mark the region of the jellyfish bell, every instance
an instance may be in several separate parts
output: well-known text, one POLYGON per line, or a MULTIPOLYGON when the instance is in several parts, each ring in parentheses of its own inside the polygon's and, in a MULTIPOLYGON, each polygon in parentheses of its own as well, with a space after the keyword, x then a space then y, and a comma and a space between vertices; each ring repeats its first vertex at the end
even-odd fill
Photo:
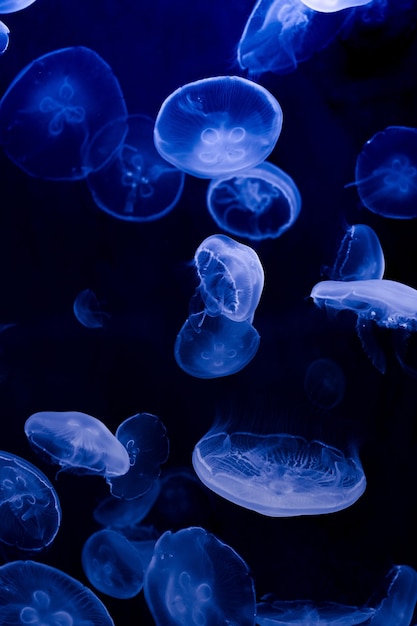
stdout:
POLYGON ((0 21, 0 55, 1 55, 5 53, 9 45, 9 37, 10 31, 6 24, 4 22, 0 21))
POLYGON ((330 602, 324 602, 318 603, 308 600, 283 601, 275 599, 270 593, 257 604, 257 613, 256 618, 258 626, 299 626, 303 625, 308 626, 356 626, 360 624, 368 624, 375 612, 372 608, 351 606, 330 602))
POLYGON ((326 13, 330 13, 346 9, 365 5, 370 3, 374 0, 300 0, 304 5, 315 11, 326 13))
MULTIPOLYGON (((396 565, 391 568, 386 578, 386 583, 387 587, 384 591, 384 596, 382 600, 375 605, 375 614, 372 620, 372 626, 389 626, 395 623, 396 626, 410 626, 415 610, 417 603, 417 572, 411 567, 407 565, 396 565)), ((372 597, 369 602, 372 602, 372 597)))
POLYGON ((100 303, 94 292, 90 289, 85 289, 78 293, 74 300, 73 307, 74 314, 76 318, 81 324, 87 328, 103 328, 111 316, 107 313, 102 311, 100 303))
POLYGON ((0 14, 13 13, 22 10, 31 5, 36 1, 34 0, 0 0, 0 14))
POLYGON ((372 228, 364 224, 355 224, 347 228, 340 244, 333 267, 325 270, 330 279, 343 281, 358 280, 382 279, 385 271, 385 260, 381 245, 378 236, 372 228))

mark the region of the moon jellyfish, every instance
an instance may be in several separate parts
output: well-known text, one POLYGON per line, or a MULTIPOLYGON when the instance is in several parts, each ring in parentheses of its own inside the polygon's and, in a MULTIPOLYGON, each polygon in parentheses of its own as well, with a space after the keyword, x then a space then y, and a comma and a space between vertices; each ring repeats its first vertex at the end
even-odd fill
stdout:
POLYGON ((315 603, 307 600, 283 601, 277 600, 269 595, 263 597, 256 607, 256 623, 260 626, 354 626, 361 624, 369 624, 369 619, 373 616, 375 612, 372 608, 349 606, 331 602, 327 602, 315 603))
POLYGON ((94 292, 90 289, 86 289, 77 294, 73 304, 73 308, 74 314, 78 321, 84 326, 88 328, 102 328, 110 317, 108 313, 102 311, 100 304, 94 292))
POLYGON ((270 517, 288 517, 331 513, 345 509, 355 503, 365 490, 366 479, 358 458, 347 457, 339 450, 319 441, 308 441, 301 437, 287 434, 258 435, 245 432, 225 433, 206 434, 195 446, 192 458, 193 467, 201 481, 215 493, 236 504, 270 517))
POLYGON ((142 589, 144 576, 143 565, 139 555, 132 543, 121 534, 112 530, 102 530, 95 533, 88 538, 83 547, 81 556, 83 569, 90 583, 99 591, 114 598, 125 599, 135 597, 142 589))
POLYGON ((0 541, 8 545, 16 547, 21 550, 39 551, 51 544, 59 529, 61 518, 61 510, 59 501, 56 491, 46 476, 37 468, 27 461, 11 453, 0 451, 0 541))
POLYGON ((284 172, 276 166, 270 163, 264 162, 254 168, 235 175, 215 179, 210 183, 207 194, 207 204, 211 215, 219 227, 232 234, 242 236, 254 240, 259 240, 267 238, 277 238, 292 226, 298 217, 301 207, 301 196, 293 180, 284 172))
POLYGON ((55 568, 41 563, 30 561, 16 561, 0 566, 0 623, 4 626, 15 626, 23 624, 61 626, 114 626, 114 623, 105 607, 95 594, 75 579, 55 568))
POLYGON ((393 566, 388 575, 389 582, 386 596, 376 608, 376 613, 371 622, 372 626, 390 626, 394 624, 397 626, 410 626, 416 606, 417 600, 417 573, 412 567, 405 565, 393 566))
POLYGON ((0 14, 13 13, 21 10, 29 6, 35 2, 35 0, 0 0, 0 14))
POLYGON ((118 530, 128 528, 140 523, 147 515, 155 503, 160 493, 161 487, 160 481, 156 479, 148 491, 144 494, 132 500, 123 500, 113 496, 109 496, 103 499, 96 507, 93 514, 96 521, 104 527, 118 530))
POLYGON ((21 71, 6 91, 0 103, 0 143, 11 160, 28 174, 39 178, 57 180, 70 180, 84 178, 88 172, 103 165, 121 144, 126 132, 126 120, 127 113, 119 83, 108 65, 96 52, 84 47, 72 47, 54 51, 36 59, 21 71), (100 130, 115 118, 121 122, 103 134, 99 150, 88 149, 88 160, 86 156, 89 143, 100 130))
POLYGON ((275 98, 263 87, 249 80, 235 76, 221 76, 208 78, 187 84, 173 92, 163 103, 156 119, 154 134, 155 145, 161 156, 176 167, 194 176, 204 178, 214 178, 234 173, 257 165, 266 159, 272 151, 279 137, 282 126, 282 110, 275 98))
POLYGON ((307 396, 313 405, 323 409, 331 409, 340 404, 343 399, 345 391, 346 383, 345 377, 342 368, 334 361, 327 358, 321 358, 313 361, 307 369, 304 380, 304 389, 307 396))
POLYGON ((8 27, 1 20, 0 23, 0 55, 4 53, 7 49, 9 44, 9 37, 10 31, 8 27))
MULTIPOLYGON (((175 167, 170 166, 157 152, 153 140, 154 121, 150 118, 142 115, 132 115, 127 118, 128 131, 123 143, 115 152, 111 160, 98 170, 91 172, 87 178, 87 183, 97 206, 114 217, 128 221, 145 222, 159 219, 169 213, 179 201, 184 185, 184 173, 175 167)), ((98 134, 89 148, 95 152, 100 151, 100 145, 103 140, 106 148, 111 128, 120 125, 122 121, 113 121, 98 134)))
POLYGON ((166 428, 157 416, 147 413, 141 413, 128 418, 120 424, 116 432, 116 437, 128 452, 130 465, 129 471, 122 476, 114 476, 107 479, 113 496, 127 500, 136 498, 148 492, 160 474, 160 465, 167 460, 169 451, 169 443, 166 432, 166 428))
POLYGON ((351 8, 366 5, 373 1, 371 0, 301 0, 302 3, 311 9, 320 12, 329 13, 342 10, 347 8, 351 8))
POLYGON ((355 174, 355 183, 361 200, 365 207, 373 212, 385 217, 401 219, 409 219, 417 217, 417 129, 397 126, 391 126, 375 134, 364 146, 357 159, 355 174))
POLYGON ((358 224, 348 227, 339 247, 334 265, 328 273, 329 277, 333 280, 340 280, 344 281, 357 280, 382 279, 385 271, 385 259, 379 239, 374 230, 369 226, 362 224, 358 224))
POLYGON ((295 70, 299 62, 305 61, 330 43, 336 36, 348 17, 343 12, 331 13, 320 13, 309 8, 300 0, 258 0, 248 20, 238 45, 237 58, 240 67, 256 75, 269 71, 279 74, 284 74, 295 70))
POLYGON ((95 474, 111 477, 122 475, 128 471, 130 466, 128 453, 126 449, 101 421, 89 415, 74 411, 68 412, 39 412, 32 415, 25 422, 25 433, 30 443, 37 453, 51 462, 59 464, 63 470, 70 471, 79 474, 95 474))
POLYGON ((157 626, 189 626, 215 624, 239 624, 239 626, 255 626, 255 597, 254 586, 246 564, 233 549, 202 528, 190 527, 174 533, 166 531, 156 543, 152 560, 145 574, 144 592, 146 601, 157 626))

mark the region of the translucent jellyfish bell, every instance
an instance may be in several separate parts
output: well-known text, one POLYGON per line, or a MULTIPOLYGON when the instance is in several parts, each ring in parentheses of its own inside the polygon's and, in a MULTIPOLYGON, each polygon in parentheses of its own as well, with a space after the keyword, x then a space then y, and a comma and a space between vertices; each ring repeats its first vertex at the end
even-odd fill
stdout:
POLYGON ((221 432, 204 436, 194 448, 192 459, 193 466, 201 481, 215 493, 238 505, 270 517, 288 517, 330 513, 344 509, 355 503, 365 490, 366 479, 358 458, 345 457, 342 452, 319 441, 308 442, 304 438, 285 434, 258 435, 246 432, 225 433, 221 432))
POLYGON ((84 47, 72 47, 54 51, 36 59, 21 71, 8 88, 0 103, 0 142, 9 158, 19 167, 32 176, 55 180, 71 180, 84 178, 88 172, 103 165, 120 145, 125 137, 127 112, 119 84, 110 67, 96 52, 84 47), (89 150, 87 160, 87 149, 94 136, 114 118, 121 122, 102 138, 100 145, 101 150, 89 150))
POLYGON ((343 9, 366 5, 373 1, 371 0, 301 0, 302 3, 311 9, 320 12, 329 13, 343 10, 343 9))
POLYGON ((89 289, 85 289, 78 293, 74 300, 73 307, 74 314, 76 318, 81 324, 87 328, 102 328, 109 319, 110 315, 103 311, 95 293, 89 289))
POLYGON ((13 13, 21 10, 29 6, 35 2, 35 0, 0 0, 0 14, 13 13))
POLYGON ((276 166, 270 163, 264 162, 253 168, 234 175, 215 179, 210 183, 207 194, 207 201, 209 212, 219 227, 232 234, 241 236, 254 240, 259 240, 267 238, 277 238, 292 226, 298 217, 301 207, 301 196, 293 180, 284 172, 276 166))
POLYGON ((282 128, 282 110, 275 98, 263 87, 249 80, 235 76, 219 76, 205 79, 190 83, 176 90, 163 103, 156 119, 154 134, 155 146, 163 158, 185 172, 201 178, 212 178, 228 175, 259 164, 267 158, 275 146, 282 128))
POLYGON ((410 626, 416 606, 417 600, 417 572, 412 567, 405 565, 397 565, 392 568, 387 576, 388 586, 384 598, 376 607, 376 613, 371 622, 372 626, 390 626, 394 624, 397 626, 410 626))
POLYGON ((0 23, 0 55, 4 53, 7 49, 9 44, 9 37, 10 31, 8 27, 1 20, 0 23))
POLYGON ((385 259, 379 239, 374 230, 369 226, 362 224, 358 224, 348 227, 339 247, 334 265, 328 273, 329 277, 333 280, 340 280, 344 281, 357 280, 382 279, 385 271, 385 259))
POLYGON ((326 602, 316 603, 306 600, 285 601, 275 600, 273 597, 267 596, 262 598, 261 602, 257 603, 257 610, 256 621, 259 626, 354 626, 361 624, 369 624, 369 620, 376 612, 371 608, 349 606, 331 602, 326 602))

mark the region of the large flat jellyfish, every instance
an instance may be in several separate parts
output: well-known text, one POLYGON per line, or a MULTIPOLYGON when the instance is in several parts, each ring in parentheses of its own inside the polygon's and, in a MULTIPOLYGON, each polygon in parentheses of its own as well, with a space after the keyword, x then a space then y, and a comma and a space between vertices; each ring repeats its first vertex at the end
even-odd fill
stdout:
POLYGON ((378 236, 372 228, 363 224, 357 224, 348 227, 341 241, 333 267, 325 270, 325 273, 333 280, 340 280, 344 281, 357 280, 382 279, 385 271, 385 260, 383 252, 378 236))
POLYGON ((36 59, 19 73, 7 90, 0 102, 0 143, 11 160, 28 174, 39 178, 57 180, 83 179, 89 172, 103 165, 121 144, 125 136, 127 111, 119 84, 110 67, 96 52, 84 47, 72 47, 54 51, 36 59), (86 150, 96 134, 113 119, 119 119, 119 123, 101 137, 100 150, 86 150))
POLYGON ((21 550, 39 551, 51 544, 57 534, 61 520, 61 508, 57 493, 47 477, 37 468, 27 461, 11 453, 0 451, 0 516, 1 520, 0 535, 0 541, 8 545, 16 547, 21 550))
POLYGON ((183 86, 172 93, 162 104, 155 123, 154 138, 156 148, 163 158, 185 172, 201 178, 214 178, 234 173, 257 165, 266 159, 272 151, 279 137, 282 126, 282 110, 276 99, 263 87, 249 80, 235 76, 220 76, 203 79, 183 86))
POLYGON ((297 187, 292 179, 284 172, 276 166, 268 162, 264 162, 254 168, 232 175, 215 179, 210 183, 207 194, 207 201, 209 212, 219 227, 232 234, 245 237, 252 240, 259 240, 267 238, 276 238, 280 236, 292 226, 298 217, 301 207, 301 197, 297 187))
POLYGON ((339 450, 319 441, 308 441, 301 437, 285 434, 258 435, 246 432, 218 432, 204 436, 195 446, 192 458, 193 467, 201 481, 215 493, 236 504, 270 517, 288 517, 331 513, 345 509, 355 503, 365 490, 366 479, 358 457, 347 457, 339 450))
POLYGON ((329 13, 345 9, 350 8, 361 6, 368 4, 374 0, 301 0, 302 3, 311 9, 318 12, 329 13))
POLYGON ((146 571, 144 591, 147 604, 158 626, 201 626, 219 624, 239 624, 239 626, 255 626, 255 597, 254 586, 246 564, 233 549, 202 528, 190 527, 174 533, 166 531, 156 543, 152 560, 146 571))
POLYGON ((314 603, 313 601, 305 600, 286 601, 276 600, 273 596, 267 595, 261 599, 256 608, 257 610, 256 621, 259 626, 356 626, 360 624, 365 624, 369 625, 369 621, 376 612, 371 608, 350 606, 331 602, 314 603))
POLYGON ((75 579, 63 572, 53 567, 38 562, 17 560, 0 566, 0 623, 4 626, 17 626, 29 624, 35 626, 106 626, 115 626, 113 621, 104 605, 94 593, 75 579))
POLYGON ((390 571, 387 576, 387 588, 384 599, 375 606, 376 611, 371 623, 371 626, 404 626, 410 626, 416 606, 417 600, 417 572, 412 567, 405 565, 395 565, 390 571))
POLYGON ((79 474, 95 474, 111 477, 123 475, 129 470, 130 464, 128 452, 124 446, 107 428, 101 421, 89 415, 74 411, 65 412, 45 411, 33 414, 25 421, 25 433, 30 443, 36 452, 51 462, 61 465, 62 469, 79 474))

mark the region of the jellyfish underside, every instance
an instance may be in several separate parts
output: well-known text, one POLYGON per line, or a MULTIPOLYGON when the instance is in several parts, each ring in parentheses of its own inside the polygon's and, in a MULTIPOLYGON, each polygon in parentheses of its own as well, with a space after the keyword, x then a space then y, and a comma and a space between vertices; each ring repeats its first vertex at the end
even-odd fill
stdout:
POLYGON ((307 600, 283 601, 275 599, 272 594, 263 597, 257 605, 257 623, 260 626, 334 626, 355 626, 361 624, 368 624, 368 620, 375 614, 372 608, 349 606, 331 602, 325 602, 317 603, 307 600))

